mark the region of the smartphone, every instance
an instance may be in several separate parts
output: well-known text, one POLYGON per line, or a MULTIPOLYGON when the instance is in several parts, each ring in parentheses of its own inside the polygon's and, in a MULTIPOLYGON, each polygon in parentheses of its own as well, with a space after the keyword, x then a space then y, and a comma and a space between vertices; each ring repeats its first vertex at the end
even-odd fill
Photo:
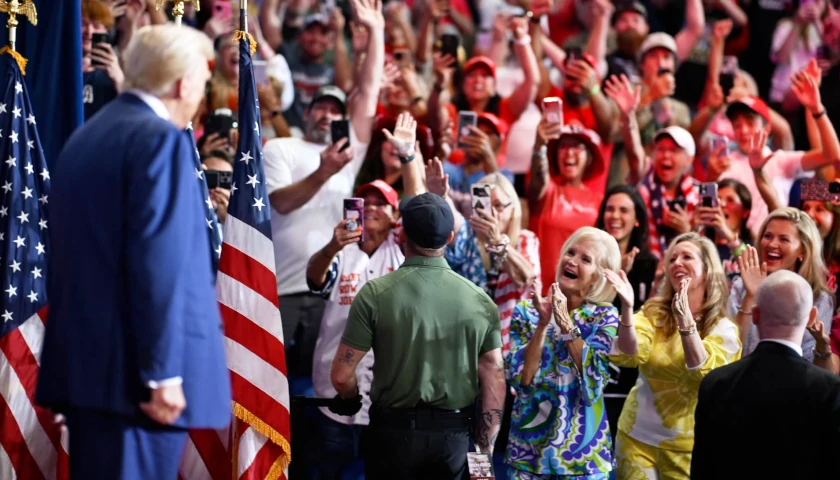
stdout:
POLYGON ((715 151, 720 148, 723 148, 721 155, 726 156, 730 155, 731 153, 729 149, 729 141, 728 137, 724 136, 717 136, 712 138, 711 145, 711 151, 710 153, 715 151))
POLYGON ((458 56, 458 51, 460 44, 460 40, 458 36, 453 34, 445 34, 441 36, 440 43, 440 54, 443 56, 448 55, 452 56, 452 58, 457 60, 458 56))
POLYGON ((204 172, 207 183, 208 189, 220 188, 229 190, 232 186, 232 182, 233 172, 212 170, 208 170, 204 172))
POLYGON ((337 143, 341 139, 346 137, 347 141, 341 149, 340 151, 343 151, 350 147, 350 129, 349 120, 344 119, 342 120, 335 120, 331 122, 331 135, 332 143, 337 143))
POLYGON ((718 185, 714 182, 705 182, 699 185, 699 191, 701 199, 701 206, 705 207, 716 208, 719 206, 718 199, 718 185))
POLYGON ((543 114, 547 121, 551 123, 558 123, 563 125, 564 121, 563 112, 563 101, 557 97, 546 97, 543 101, 543 114))
MULTIPOLYGON (((96 48, 98 44, 109 44, 109 35, 106 33, 93 33, 92 36, 92 48, 96 48)), ((95 67, 96 66, 102 66, 102 63, 92 58, 91 61, 91 65, 95 67)))
POLYGON ((392 54, 394 62, 396 65, 402 68, 406 68, 410 67, 413 62, 410 49, 405 48, 399 48, 393 50, 392 54))
POLYGON ((458 116, 458 147, 464 147, 460 139, 464 136, 468 136, 471 132, 469 127, 476 127, 477 123, 477 113, 470 111, 459 111, 458 116))
POLYGON ((268 85, 267 62, 263 60, 253 60, 253 69, 255 81, 258 85, 268 85))
POLYGON ((734 85, 734 80, 739 68, 738 58, 734 56, 724 56, 719 78, 719 83, 723 91, 724 96, 728 96, 734 85))
POLYGON ((679 205, 685 212, 686 206, 686 201, 683 199, 676 199, 669 202, 669 209, 672 211, 677 211, 676 207, 679 205))
POLYGON ((364 199, 360 198, 348 198, 343 200, 344 214, 344 218, 349 220, 345 228, 348 230, 355 230, 361 226, 362 234, 359 240, 360 243, 364 241, 364 199))
POLYGON ((490 194, 491 184, 473 184, 470 188, 472 200, 471 204, 473 208, 473 212, 477 212, 477 210, 482 209, 487 215, 491 215, 492 203, 490 194))
POLYGON ((222 108, 215 110, 206 117, 204 132, 205 136, 216 132, 220 138, 230 138, 230 131, 238 127, 236 120, 232 111, 226 108, 222 108))
POLYGON ((232 15, 232 9, 231 5, 230 0, 216 0, 213 5, 213 12, 212 16, 221 19, 229 19, 232 15))
POLYGON ((567 50, 567 54, 566 63, 570 63, 574 61, 582 59, 583 57, 582 49, 579 47, 572 47, 567 50))

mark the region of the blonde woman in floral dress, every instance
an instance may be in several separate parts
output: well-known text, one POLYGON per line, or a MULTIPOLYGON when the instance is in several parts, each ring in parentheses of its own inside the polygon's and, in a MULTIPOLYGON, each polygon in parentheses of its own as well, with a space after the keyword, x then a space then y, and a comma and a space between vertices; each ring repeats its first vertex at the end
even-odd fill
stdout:
MULTIPOLYGON (((737 326, 725 316, 728 294, 728 285, 715 245, 709 240, 694 233, 685 233, 674 239, 665 255, 667 277, 656 296, 647 301, 640 312, 634 315, 631 309, 623 308, 617 337, 609 358, 619 367, 639 367, 639 379, 629 395, 619 420, 616 443, 617 479, 648 480, 662 479, 675 480, 689 479, 691 454, 694 440, 694 412, 701 380, 713 369, 740 359, 741 346, 737 326)), ((625 276, 606 271, 606 276, 623 300, 632 305, 633 291, 625 276)))

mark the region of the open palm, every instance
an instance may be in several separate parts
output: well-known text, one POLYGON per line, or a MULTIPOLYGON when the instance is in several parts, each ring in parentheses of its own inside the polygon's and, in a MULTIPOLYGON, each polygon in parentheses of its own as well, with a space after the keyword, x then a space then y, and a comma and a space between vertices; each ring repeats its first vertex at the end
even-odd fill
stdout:
POLYGON ((400 113, 396 123, 393 134, 386 129, 381 130, 387 139, 396 149, 399 155, 403 157, 408 157, 414 151, 416 136, 416 128, 417 124, 415 119, 408 113, 400 113))
POLYGON ((382 12, 382 0, 353 0, 353 7, 355 18, 357 23, 366 27, 371 31, 384 29, 384 16, 382 12))

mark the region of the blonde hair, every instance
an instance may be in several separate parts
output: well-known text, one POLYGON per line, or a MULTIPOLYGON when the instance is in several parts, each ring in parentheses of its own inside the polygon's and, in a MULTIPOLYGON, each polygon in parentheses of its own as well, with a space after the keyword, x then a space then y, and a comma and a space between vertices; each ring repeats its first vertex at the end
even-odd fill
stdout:
MULTIPOLYGON (((716 246, 707 238, 693 232, 678 235, 671 243, 664 256, 664 263, 666 271, 669 267, 673 252, 676 246, 684 242, 690 242, 700 250, 706 279, 704 286, 704 299, 697 325, 701 338, 705 338, 721 318, 724 318, 729 294, 728 282, 716 246)), ((666 278, 662 282, 655 296, 651 298, 643 305, 642 310, 643 315, 650 319, 659 318, 666 320, 662 326, 666 338, 676 333, 677 327, 677 320, 672 311, 672 301, 676 292, 666 274, 666 278)))
POLYGON ((214 56, 212 43, 206 35, 190 27, 167 24, 144 27, 137 31, 124 53, 122 66, 125 78, 125 88, 137 88, 157 97, 166 94, 178 80, 199 69, 201 65, 206 66, 214 56))
POLYGON ((621 255, 617 241, 610 235, 604 231, 591 227, 581 227, 572 234, 566 241, 561 250, 554 280, 560 281, 562 260, 570 249, 582 241, 590 240, 598 246, 599 254, 595 262, 598 272, 596 281, 584 297, 585 302, 594 303, 613 302, 616 292, 604 275, 604 270, 611 270, 617 273, 621 266, 621 255))
POLYGON ((759 258, 763 258, 763 251, 761 245, 761 241, 771 220, 782 220, 790 222, 795 226, 802 246, 803 258, 801 262, 797 262, 797 267, 795 272, 804 278, 812 288, 815 303, 823 292, 832 295, 825 283, 827 269, 825 265, 822 252, 823 244, 818 228, 812 219, 805 213, 795 208, 790 207, 778 208, 770 213, 761 226, 757 240, 757 246, 759 258))
POLYGON ((481 184, 489 184, 499 188, 508 196, 513 208, 513 213, 506 231, 502 232, 508 235, 512 248, 518 245, 521 228, 522 210, 519 197, 512 183, 503 175, 499 173, 491 173, 482 178, 476 183, 481 184))

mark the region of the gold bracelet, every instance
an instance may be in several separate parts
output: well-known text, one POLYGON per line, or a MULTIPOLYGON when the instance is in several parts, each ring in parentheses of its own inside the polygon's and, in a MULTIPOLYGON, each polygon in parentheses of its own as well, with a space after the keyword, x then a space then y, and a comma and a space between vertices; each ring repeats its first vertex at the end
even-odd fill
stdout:
POLYGON ((619 321, 620 326, 623 326, 628 328, 632 328, 634 327, 634 323, 626 323, 619 321))
POLYGON ((747 311, 740 307, 739 306, 738 313, 748 316, 752 316, 752 311, 747 311))

